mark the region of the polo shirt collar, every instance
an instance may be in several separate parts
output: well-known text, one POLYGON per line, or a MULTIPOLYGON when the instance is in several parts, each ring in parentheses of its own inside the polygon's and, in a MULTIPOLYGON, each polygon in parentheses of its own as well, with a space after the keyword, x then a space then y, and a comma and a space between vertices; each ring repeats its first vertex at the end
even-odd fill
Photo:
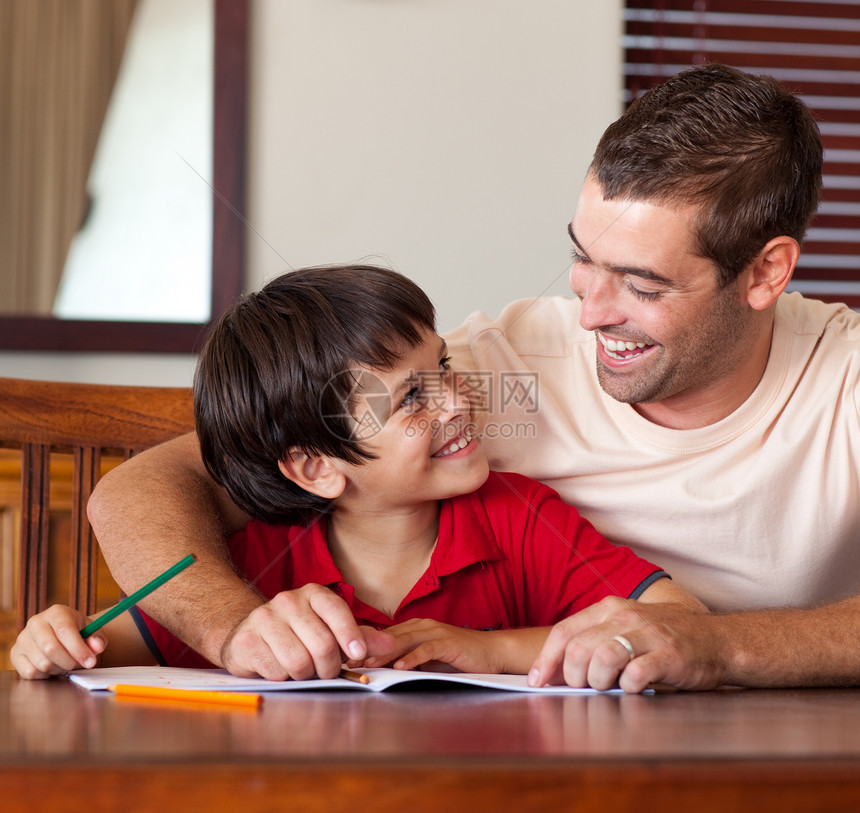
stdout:
MULTIPOLYGON (((438 579, 478 563, 499 560, 504 556, 496 541, 482 504, 475 493, 458 496, 442 502, 439 521, 439 540, 430 562, 425 578, 420 580, 417 589, 423 582, 428 588, 427 593, 438 587, 438 579)), ((327 545, 327 526, 324 520, 320 520, 302 531, 308 538, 293 542, 295 556, 312 557, 320 584, 334 588, 340 593, 346 585, 342 574, 333 559, 327 545)), ((410 595, 416 597, 413 590, 410 595)))
POLYGON ((500 560, 504 556, 496 541, 482 504, 475 493, 452 498, 443 502, 440 514, 439 527, 439 541, 432 557, 428 572, 441 578, 480 562, 500 560))

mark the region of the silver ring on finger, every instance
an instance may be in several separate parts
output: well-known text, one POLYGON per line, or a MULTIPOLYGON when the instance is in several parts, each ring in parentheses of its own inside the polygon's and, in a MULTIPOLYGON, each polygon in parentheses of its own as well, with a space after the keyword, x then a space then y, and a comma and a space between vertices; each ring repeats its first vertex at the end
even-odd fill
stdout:
POLYGON ((628 662, 633 660, 635 657, 635 651, 630 641, 625 637, 620 635, 616 635, 611 638, 611 640, 616 641, 622 645, 628 655, 628 662))

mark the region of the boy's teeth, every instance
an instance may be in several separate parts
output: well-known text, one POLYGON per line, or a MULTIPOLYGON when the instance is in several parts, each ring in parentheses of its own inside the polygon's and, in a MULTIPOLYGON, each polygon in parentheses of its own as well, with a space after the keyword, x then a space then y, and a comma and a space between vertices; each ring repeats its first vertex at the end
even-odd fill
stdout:
POLYGON ((470 443, 472 439, 471 435, 465 435, 458 440, 454 441, 446 448, 437 453, 437 456, 446 456, 466 447, 470 443))

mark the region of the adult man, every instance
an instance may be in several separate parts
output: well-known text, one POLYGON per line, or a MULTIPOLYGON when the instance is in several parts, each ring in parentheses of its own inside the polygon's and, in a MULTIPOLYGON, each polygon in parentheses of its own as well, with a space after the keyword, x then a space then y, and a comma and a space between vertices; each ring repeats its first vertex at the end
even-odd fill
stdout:
MULTIPOLYGON (((555 487, 606 535, 657 562, 720 615, 692 615, 610 599, 556 626, 531 674, 534 683, 557 679, 604 688, 620 674, 621 687, 635 692, 654 680, 689 688, 709 688, 725 682, 753 685, 856 683, 860 675, 856 643, 860 622, 860 505, 852 449, 860 447, 856 384, 860 362, 860 319, 845 308, 782 295, 793 271, 806 225, 817 207, 822 161, 820 138, 807 108, 773 82, 712 64, 683 73, 648 94, 606 131, 598 147, 569 230, 575 248, 570 284, 580 303, 557 299, 513 303, 495 322, 476 314, 447 338, 456 368, 490 378, 484 442, 493 468, 522 471, 555 487), (502 379, 537 375, 538 402, 506 398, 502 379), (778 606, 807 609, 733 611, 778 606)), ((140 582, 130 550, 143 544, 165 566, 192 546, 200 560, 195 589, 190 578, 146 607, 209 656, 235 671, 269 669, 289 652, 279 639, 276 600, 265 606, 232 578, 204 538, 220 539, 241 520, 203 474, 193 439, 185 438, 141 458, 104 480, 90 512, 110 567, 127 589, 140 582), (158 496, 142 507, 137 496, 144 488, 158 496)), ((343 651, 360 657, 365 645, 346 624, 337 638, 343 651)))

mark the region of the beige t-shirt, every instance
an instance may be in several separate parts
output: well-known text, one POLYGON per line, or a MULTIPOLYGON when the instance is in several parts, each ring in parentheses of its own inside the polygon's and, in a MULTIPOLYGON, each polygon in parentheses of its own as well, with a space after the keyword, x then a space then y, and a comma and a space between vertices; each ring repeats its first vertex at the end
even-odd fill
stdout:
POLYGON ((791 293, 778 301, 773 341, 766 373, 749 399, 730 416, 713 425, 689 431, 656 426, 602 392, 595 373, 595 335, 578 327, 579 301, 558 297, 511 303, 495 322, 476 312, 447 337, 455 368, 467 374, 478 394, 478 407, 486 424, 484 442, 493 469, 518 471, 551 485, 614 542, 625 544, 666 570, 713 609, 811 605, 860 594, 860 419, 858 409, 858 378, 860 374, 860 316, 842 305, 829 305, 791 293))

